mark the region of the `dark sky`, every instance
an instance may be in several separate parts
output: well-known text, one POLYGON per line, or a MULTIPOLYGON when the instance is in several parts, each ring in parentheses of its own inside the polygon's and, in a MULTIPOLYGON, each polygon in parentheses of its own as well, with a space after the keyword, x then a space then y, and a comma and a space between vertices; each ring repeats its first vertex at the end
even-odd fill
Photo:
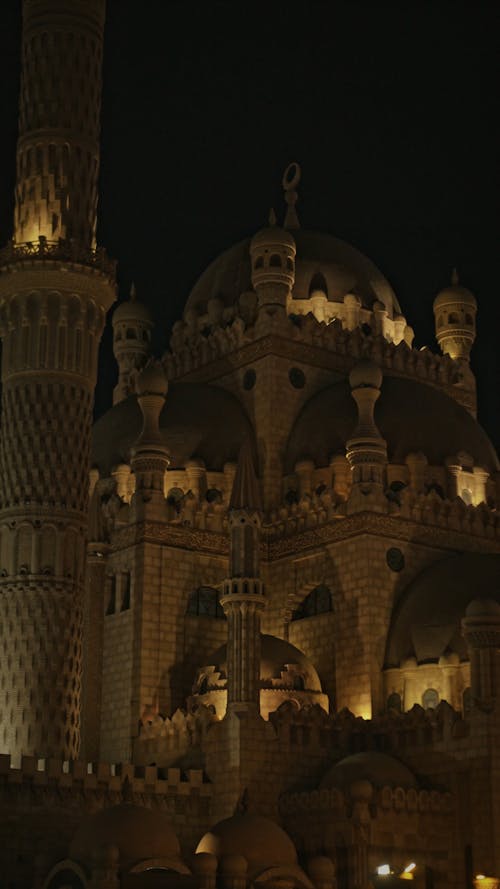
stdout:
MULTIPOLYGON (((109 0, 105 54, 99 240, 118 261, 121 295, 135 278, 139 295, 153 310, 159 324, 157 350, 164 348, 171 324, 180 314, 191 287, 208 262, 229 245, 263 225, 271 204, 282 214, 281 175, 289 161, 299 160, 303 171, 298 209, 303 226, 327 231, 349 241, 371 257, 393 284, 408 320, 416 329, 416 344, 433 343, 432 300, 457 265, 461 281, 473 290, 479 302, 478 337, 473 363, 478 374, 481 420, 499 445, 499 302, 498 55, 499 22, 495 4, 480 2, 278 2, 263 3, 109 0)), ((20 19, 18 0, 1 0, 0 23, 0 243, 11 234, 19 59, 20 19)), ((108 334, 103 343, 103 376, 96 401, 99 412, 109 403, 114 371, 108 334)))

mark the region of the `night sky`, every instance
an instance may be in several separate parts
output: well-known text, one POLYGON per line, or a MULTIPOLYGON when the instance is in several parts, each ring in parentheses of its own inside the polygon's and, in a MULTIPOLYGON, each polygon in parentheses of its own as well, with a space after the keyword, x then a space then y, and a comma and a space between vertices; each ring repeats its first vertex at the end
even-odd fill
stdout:
MULTIPOLYGON (((197 277, 216 254, 263 225, 272 204, 282 218, 281 175, 288 162, 298 160, 303 168, 298 209, 302 226, 326 231, 347 240, 370 257, 392 283, 408 321, 416 330, 416 344, 434 346, 432 300, 457 265, 461 282, 472 289, 478 300, 478 336, 472 362, 478 375, 480 417, 496 444, 500 444, 499 276, 498 77, 498 14, 495 4, 464 2, 271 2, 265 3, 108 0, 104 77, 99 240, 119 262, 120 295, 124 297, 133 278, 140 298, 151 307, 158 323, 157 351, 159 355, 197 277)), ((13 202, 20 32, 20 0, 0 0, 0 244, 10 237, 13 202)), ((109 406, 115 373, 108 331, 102 343, 102 378, 97 395, 97 412, 109 406)))

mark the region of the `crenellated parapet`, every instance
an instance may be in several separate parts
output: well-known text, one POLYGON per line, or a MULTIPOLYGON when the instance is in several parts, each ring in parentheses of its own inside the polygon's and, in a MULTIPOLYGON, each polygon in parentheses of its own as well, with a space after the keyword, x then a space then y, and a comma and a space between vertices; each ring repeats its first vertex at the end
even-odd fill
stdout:
POLYGON ((54 758, 40 759, 32 756, 12 757, 6 754, 0 754, 0 797, 8 787, 19 786, 50 790, 54 792, 73 789, 84 793, 98 790, 101 794, 113 794, 122 795, 124 782, 128 785, 127 794, 145 794, 188 797, 210 796, 212 791, 211 785, 205 781, 202 769, 189 769, 183 772, 178 768, 164 768, 127 763, 99 763, 54 758))
POLYGON ((461 404, 472 411, 473 407, 468 389, 462 386, 463 371, 460 365, 448 355, 436 355, 427 349, 419 350, 413 348, 402 338, 397 344, 380 333, 364 333, 358 326, 349 331, 338 318, 329 323, 319 321, 311 314, 299 317, 289 316, 286 331, 280 331, 280 335, 260 335, 253 324, 249 325, 237 313, 225 322, 211 327, 204 324, 179 322, 174 327, 170 348, 163 358, 166 373, 169 380, 182 379, 187 381, 215 379, 239 367, 243 367, 266 354, 280 355, 295 361, 347 373, 360 358, 367 358, 375 362, 386 374, 416 379, 443 390, 461 404))

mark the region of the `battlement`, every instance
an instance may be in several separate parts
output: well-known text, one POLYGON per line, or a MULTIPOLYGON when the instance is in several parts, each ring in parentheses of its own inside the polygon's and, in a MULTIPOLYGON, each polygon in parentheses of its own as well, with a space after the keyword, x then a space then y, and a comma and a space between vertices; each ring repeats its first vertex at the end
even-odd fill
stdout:
POLYGON ((184 773, 178 768, 163 769, 155 766, 143 766, 126 763, 96 763, 74 760, 64 760, 57 758, 40 759, 24 755, 20 759, 8 754, 0 754, 0 793, 3 786, 28 785, 39 788, 54 786, 64 790, 75 789, 86 791, 123 792, 125 782, 128 794, 159 794, 171 796, 210 796, 212 791, 211 785, 205 782, 202 770, 190 769, 184 773))
POLYGON ((386 373, 420 380, 445 391, 468 409, 473 409, 470 393, 462 388, 457 364, 447 355, 437 355, 428 350, 413 349, 403 339, 397 346, 381 335, 364 334, 358 327, 348 331, 338 319, 328 324, 315 318, 312 313, 290 321, 290 338, 270 336, 259 339, 254 327, 246 327, 243 318, 236 316, 223 326, 214 326, 206 332, 194 331, 180 321, 171 339, 171 351, 164 355, 163 362, 168 379, 172 380, 187 377, 194 380, 200 376, 197 371, 206 368, 210 379, 255 360, 258 340, 258 358, 270 352, 310 364, 347 373, 359 358, 370 358, 386 373), (232 357, 230 365, 223 361, 230 353, 232 357), (311 347, 315 347, 316 353, 311 352, 311 347))

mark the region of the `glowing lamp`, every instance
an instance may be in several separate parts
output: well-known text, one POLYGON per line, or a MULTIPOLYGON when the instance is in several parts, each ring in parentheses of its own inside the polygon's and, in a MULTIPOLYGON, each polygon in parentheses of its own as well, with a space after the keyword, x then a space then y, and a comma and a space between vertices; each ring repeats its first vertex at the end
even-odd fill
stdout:
POLYGON ((377 867, 376 872, 378 875, 382 876, 386 876, 391 874, 391 870, 390 865, 386 864, 384 864, 377 867))

